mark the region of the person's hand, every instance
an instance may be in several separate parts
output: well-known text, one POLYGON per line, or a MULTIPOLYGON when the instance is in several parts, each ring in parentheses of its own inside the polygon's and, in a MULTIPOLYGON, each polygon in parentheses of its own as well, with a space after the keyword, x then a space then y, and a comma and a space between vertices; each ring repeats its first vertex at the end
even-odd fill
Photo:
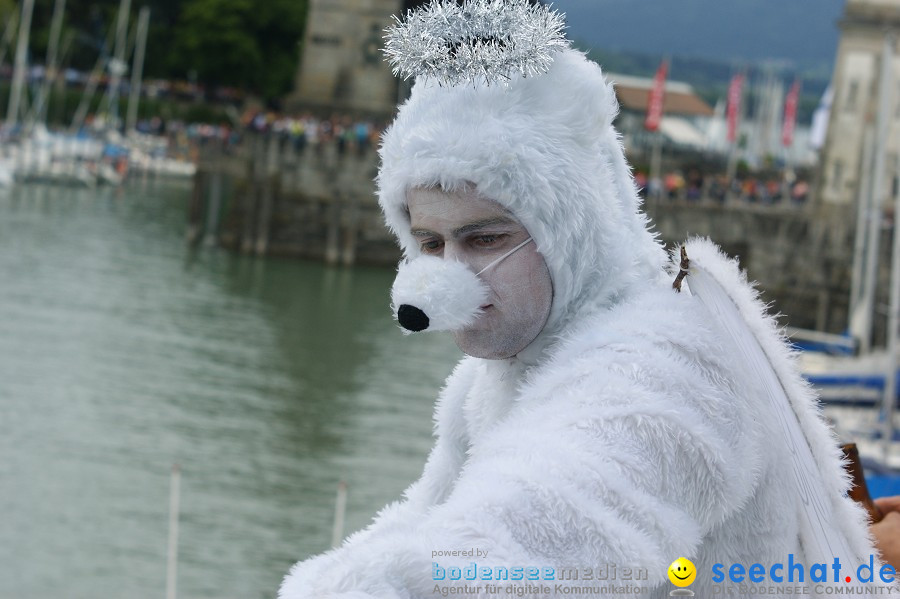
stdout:
POLYGON ((875 545, 885 562, 891 564, 896 570, 900 571, 900 496, 881 497, 874 500, 875 505, 885 514, 883 519, 879 522, 872 524, 870 528, 875 541, 875 545))
POLYGON ((875 498, 873 501, 885 515, 889 512, 900 512, 900 495, 893 496, 875 498))

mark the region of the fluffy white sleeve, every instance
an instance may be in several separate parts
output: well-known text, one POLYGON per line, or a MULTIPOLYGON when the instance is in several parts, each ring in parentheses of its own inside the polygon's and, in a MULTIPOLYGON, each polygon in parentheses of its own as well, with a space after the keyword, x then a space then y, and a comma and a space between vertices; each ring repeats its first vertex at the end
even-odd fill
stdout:
POLYGON ((437 560, 442 567, 469 565, 470 558, 432 558, 432 551, 478 548, 489 553, 477 566, 539 566, 621 564, 648 569, 650 587, 661 583, 673 556, 693 554, 706 533, 743 505, 756 488, 763 433, 753 419, 751 402, 735 400, 744 381, 729 379, 728 351, 714 345, 701 317, 685 323, 685 311, 663 306, 657 311, 617 315, 624 328, 600 327, 603 333, 576 341, 524 390, 509 413, 486 430, 472 446, 448 497, 425 509, 402 515, 402 505, 384 516, 391 524, 370 530, 329 555, 300 564, 282 588, 280 599, 375 597, 382 599, 429 597, 433 595, 432 563, 437 560))

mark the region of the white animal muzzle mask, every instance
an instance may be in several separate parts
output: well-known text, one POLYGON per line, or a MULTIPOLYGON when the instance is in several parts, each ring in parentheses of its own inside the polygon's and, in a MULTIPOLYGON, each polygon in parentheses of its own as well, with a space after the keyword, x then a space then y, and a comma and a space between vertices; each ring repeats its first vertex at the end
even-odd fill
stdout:
POLYGON ((531 241, 530 237, 487 265, 476 274, 464 263, 428 255, 423 255, 408 261, 401 262, 391 293, 393 314, 406 333, 424 331, 453 331, 462 329, 473 323, 482 313, 481 307, 488 301, 490 290, 478 276, 495 266, 531 241))

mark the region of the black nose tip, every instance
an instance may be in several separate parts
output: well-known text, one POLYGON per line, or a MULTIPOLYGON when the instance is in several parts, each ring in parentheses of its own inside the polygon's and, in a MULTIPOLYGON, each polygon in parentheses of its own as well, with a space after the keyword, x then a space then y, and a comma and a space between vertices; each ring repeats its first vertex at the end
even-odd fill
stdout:
POLYGON ((417 332, 424 330, 429 327, 429 319, 423 311, 416 307, 406 304, 399 306, 397 317, 401 326, 410 331, 417 332))

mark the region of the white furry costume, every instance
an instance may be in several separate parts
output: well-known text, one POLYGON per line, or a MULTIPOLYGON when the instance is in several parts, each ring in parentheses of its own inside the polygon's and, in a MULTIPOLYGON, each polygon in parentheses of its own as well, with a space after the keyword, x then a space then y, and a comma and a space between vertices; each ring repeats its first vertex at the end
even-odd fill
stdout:
MULTIPOLYGON (((532 235, 552 274, 553 300, 549 321, 537 339, 515 358, 495 361, 466 357, 458 364, 440 394, 435 411, 436 442, 420 479, 405 492, 404 499, 383 509, 370 527, 349 537, 341 547, 295 565, 280 589, 280 599, 363 598, 391 599, 433 597, 432 566, 537 566, 592 568, 609 564, 647 569, 652 596, 665 597, 672 588, 667 579, 667 566, 680 555, 693 560, 699 572, 691 589, 700 597, 709 597, 711 564, 786 562, 789 553, 804 561, 798 528, 798 504, 784 447, 757 383, 744 370, 728 338, 693 296, 673 292, 663 249, 647 227, 613 122, 617 109, 613 90, 593 63, 574 50, 559 51, 548 74, 515 78, 509 87, 474 85, 443 87, 419 80, 384 140, 378 193, 387 221, 409 258, 419 254, 405 209, 405 191, 415 186, 439 186, 449 191, 469 182, 511 211, 532 235), (488 551, 488 558, 432 558, 432 551, 473 548, 488 551)), ((861 563, 873 552, 862 511, 842 495, 847 485, 835 445, 794 368, 786 360, 779 373, 804 396, 801 418, 843 532, 861 563)), ((754 314, 770 344, 787 360, 787 352, 734 265, 721 258, 711 244, 694 243, 688 255, 716 268, 741 291, 744 310, 754 314)))

